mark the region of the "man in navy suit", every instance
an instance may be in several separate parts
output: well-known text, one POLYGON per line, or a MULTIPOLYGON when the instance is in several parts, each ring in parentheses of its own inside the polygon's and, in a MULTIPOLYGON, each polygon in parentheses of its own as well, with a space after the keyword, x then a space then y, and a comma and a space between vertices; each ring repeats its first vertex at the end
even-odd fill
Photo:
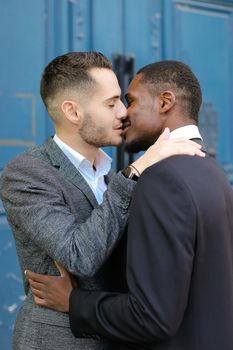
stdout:
MULTIPOLYGON (((70 293, 69 313, 71 328, 76 337, 94 337, 96 334, 111 341, 110 349, 126 350, 131 349, 178 350, 232 350, 233 340, 233 192, 222 170, 213 158, 207 156, 203 158, 180 155, 170 157, 146 169, 139 178, 132 199, 128 230, 126 271, 128 291, 124 293, 114 293, 106 291, 87 291, 77 287, 70 292, 66 275, 60 281, 54 278, 50 280, 28 272, 33 292, 36 296, 38 303, 42 300, 42 305, 68 312, 68 297, 70 293), (59 293, 53 294, 55 284, 60 288, 59 293), (46 289, 51 281, 52 289, 46 289), (53 300, 56 294, 57 301, 53 300)), ((154 142, 165 127, 170 127, 172 138, 186 137, 202 143, 197 125, 202 96, 198 81, 189 67, 179 61, 162 61, 144 67, 136 75, 129 86, 126 96, 128 107, 128 119, 125 123, 124 134, 129 151, 145 150, 154 142)))

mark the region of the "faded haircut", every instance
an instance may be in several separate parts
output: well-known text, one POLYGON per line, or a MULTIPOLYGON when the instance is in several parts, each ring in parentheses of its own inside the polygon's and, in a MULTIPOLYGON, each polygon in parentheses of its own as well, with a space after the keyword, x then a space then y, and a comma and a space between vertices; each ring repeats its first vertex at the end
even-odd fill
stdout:
POLYGON ((94 87, 96 83, 89 72, 93 68, 103 68, 112 69, 112 64, 110 60, 101 53, 99 52, 89 51, 91 52, 72 52, 59 56, 54 59, 45 67, 40 84, 40 91, 41 97, 52 119, 55 119, 53 108, 56 104, 54 100, 65 91, 74 89, 80 93, 85 93, 94 87))
POLYGON ((167 60, 169 61, 162 61, 154 63, 147 65, 140 69, 137 73, 138 74, 142 73, 142 77, 141 82, 149 86, 150 93, 154 95, 158 95, 166 90, 171 90, 175 95, 186 116, 198 123, 198 116, 200 108, 202 101, 202 94, 200 86, 198 80, 192 71, 189 66, 179 61, 167 60))

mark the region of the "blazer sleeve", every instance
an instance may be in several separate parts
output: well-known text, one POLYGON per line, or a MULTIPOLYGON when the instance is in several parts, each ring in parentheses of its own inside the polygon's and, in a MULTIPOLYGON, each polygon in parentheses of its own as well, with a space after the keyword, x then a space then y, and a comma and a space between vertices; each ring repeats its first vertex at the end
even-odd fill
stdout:
POLYGON ((41 160, 30 157, 22 157, 14 160, 7 166, 1 179, 1 195, 8 219, 16 235, 20 234, 26 242, 33 241, 40 254, 47 254, 53 259, 61 263, 71 273, 78 276, 90 277, 94 275, 111 253, 123 232, 128 220, 128 210, 135 182, 127 179, 120 173, 113 176, 106 191, 102 205, 92 211, 91 215, 84 223, 78 223, 74 214, 69 209, 64 198, 62 185, 57 183, 56 169, 41 160))
POLYGON ((167 166, 165 161, 146 170, 142 175, 139 180, 134 193, 130 210, 130 215, 128 233, 127 273, 128 293, 124 294, 116 294, 105 292, 95 292, 73 289, 70 298, 70 320, 71 328, 75 336, 81 336, 85 334, 97 334, 112 340, 136 343, 155 342, 175 334, 182 320, 187 303, 193 264, 196 226, 196 211, 194 203, 188 189, 171 168, 167 166))

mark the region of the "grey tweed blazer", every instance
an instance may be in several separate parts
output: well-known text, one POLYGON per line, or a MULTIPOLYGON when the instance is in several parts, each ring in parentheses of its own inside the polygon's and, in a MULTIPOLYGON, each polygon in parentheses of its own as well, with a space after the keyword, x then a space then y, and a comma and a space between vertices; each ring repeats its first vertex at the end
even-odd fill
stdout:
POLYGON ((40 273, 56 275, 58 272, 54 264, 54 259, 61 264, 77 278, 80 287, 94 290, 109 288, 108 283, 101 271, 101 267, 108 258, 118 241, 127 223, 129 206, 134 182, 123 177, 121 173, 117 174, 108 174, 111 179, 104 197, 103 205, 99 206, 92 191, 85 180, 52 139, 51 137, 42 146, 38 146, 22 154, 8 164, 3 173, 0 186, 1 196, 16 243, 17 252, 22 272, 26 297, 17 318, 14 333, 14 349, 20 349, 24 350, 35 349, 45 350, 50 349, 62 350, 81 349, 105 349, 105 342, 98 339, 75 339, 69 328, 69 320, 66 314, 43 308, 35 305, 28 284, 23 275, 24 269, 29 269, 40 273))

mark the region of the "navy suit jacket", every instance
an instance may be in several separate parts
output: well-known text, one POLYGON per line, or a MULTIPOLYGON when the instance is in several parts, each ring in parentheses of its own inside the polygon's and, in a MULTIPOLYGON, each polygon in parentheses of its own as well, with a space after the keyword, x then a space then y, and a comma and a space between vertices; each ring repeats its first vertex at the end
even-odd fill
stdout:
POLYGON ((71 328, 75 336, 81 337, 86 335, 91 336, 96 333, 111 340, 110 349, 199 350, 233 350, 233 192, 222 170, 213 158, 207 157, 174 156, 164 160, 149 168, 140 177, 131 203, 127 247, 127 277, 128 293, 94 292, 73 289, 70 299, 70 318, 71 328))

